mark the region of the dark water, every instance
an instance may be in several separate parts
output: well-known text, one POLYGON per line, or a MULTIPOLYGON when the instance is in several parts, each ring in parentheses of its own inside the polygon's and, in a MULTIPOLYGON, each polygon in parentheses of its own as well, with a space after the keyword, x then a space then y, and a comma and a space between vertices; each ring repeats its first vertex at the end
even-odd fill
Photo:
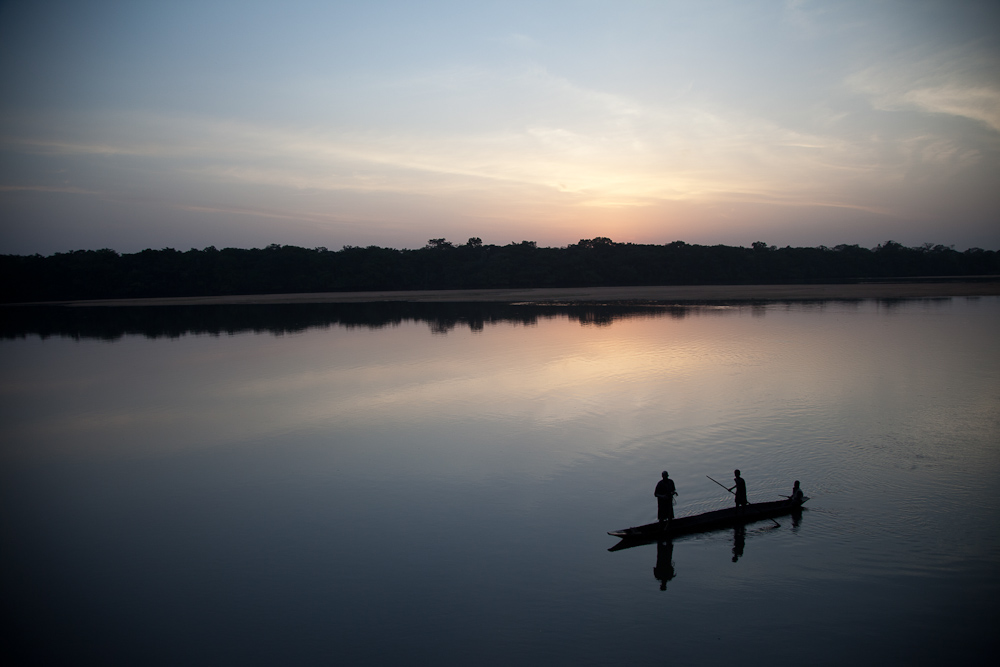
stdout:
POLYGON ((0 511, 5 651, 23 664, 191 665, 540 664, 979 664, 996 655, 1000 580, 1000 298, 680 308, 365 307, 36 311, 7 318, 0 347, 0 511), (704 475, 729 483, 736 466, 744 472, 751 502, 777 499, 798 478, 810 500, 800 521, 779 520, 610 553, 610 531, 655 519, 654 486, 664 468, 678 484, 677 516, 725 507, 731 498, 704 475))

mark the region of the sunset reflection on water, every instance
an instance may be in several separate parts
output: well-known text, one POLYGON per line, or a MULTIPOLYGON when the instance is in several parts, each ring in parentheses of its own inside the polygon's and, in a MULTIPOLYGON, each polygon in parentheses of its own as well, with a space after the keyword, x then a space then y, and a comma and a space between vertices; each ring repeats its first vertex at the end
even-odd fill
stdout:
MULTIPOLYGON (((320 663, 331 650, 348 663, 404 658, 391 644, 366 653, 388 626, 408 636, 408 654, 449 661, 433 647, 443 639, 514 662, 558 646, 577 662, 621 658, 608 645, 641 645, 652 633, 665 632, 679 661, 695 660, 705 647, 697 638, 727 613, 734 595, 752 598, 760 613, 743 619, 711 654, 717 658, 779 624, 792 629, 786 646, 803 660, 823 664, 894 652, 973 658, 990 647, 1000 541, 986 527, 996 523, 1000 389, 1000 298, 877 303, 773 304, 725 308, 539 309, 412 311, 413 315, 331 320, 289 330, 281 324, 220 335, 122 336, 113 341, 36 335, 0 341, 0 406, 6 606, 29 636, 84 632, 104 662, 126 662, 149 651, 144 639, 172 629, 162 665, 193 649, 255 662, 234 641, 296 646, 305 663, 320 663), (679 539, 668 550, 651 545, 611 554, 608 531, 653 520, 652 486, 666 468, 678 486, 678 517, 729 506, 733 499, 705 476, 727 483, 738 466, 747 480, 751 503, 778 499, 799 478, 810 500, 802 518, 679 539), (930 626, 963 640, 958 655, 923 641, 930 626), (60 600, 51 614, 26 602, 41 595, 60 600), (828 649, 832 636, 854 636, 857 642, 828 649), (127 625, 135 638, 117 645, 112 640, 127 625), (879 617, 878 637, 865 629, 879 617)), ((630 664, 659 664, 649 654, 626 651, 630 664)))

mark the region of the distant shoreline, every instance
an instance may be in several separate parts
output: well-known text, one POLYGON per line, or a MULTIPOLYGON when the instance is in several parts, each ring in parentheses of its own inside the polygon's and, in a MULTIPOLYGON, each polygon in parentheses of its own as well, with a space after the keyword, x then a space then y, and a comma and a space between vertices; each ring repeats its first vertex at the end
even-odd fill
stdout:
POLYGON ((113 299, 66 301, 6 305, 40 305, 78 307, 180 306, 207 305, 262 305, 383 302, 544 304, 659 303, 702 303, 713 302, 899 299, 990 296, 1000 296, 1000 279, 977 282, 889 282, 845 284, 719 285, 698 285, 507 289, 436 290, 347 292, 113 299))

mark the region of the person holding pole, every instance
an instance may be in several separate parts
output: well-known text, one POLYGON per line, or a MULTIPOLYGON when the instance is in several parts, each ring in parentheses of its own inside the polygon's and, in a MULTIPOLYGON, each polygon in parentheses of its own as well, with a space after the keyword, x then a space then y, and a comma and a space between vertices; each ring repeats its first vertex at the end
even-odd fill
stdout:
POLYGON ((727 489, 732 492, 735 488, 735 505, 737 508, 748 505, 745 479, 741 477, 740 469, 736 469, 734 472, 734 479, 735 485, 727 489))

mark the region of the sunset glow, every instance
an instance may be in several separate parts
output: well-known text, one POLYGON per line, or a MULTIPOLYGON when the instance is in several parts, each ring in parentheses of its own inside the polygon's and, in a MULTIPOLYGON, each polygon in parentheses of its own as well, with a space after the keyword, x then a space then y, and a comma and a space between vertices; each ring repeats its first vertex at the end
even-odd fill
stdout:
POLYGON ((910 246, 926 242, 994 248, 1000 245, 1000 48, 1000 12, 994 3, 729 2, 367 3, 232 3, 219 0, 207 3, 69 3, 57 11, 28 3, 6 3, 0 10, 0 253, 30 253, 106 247, 129 253, 147 247, 259 246, 272 243, 338 248, 344 245, 418 247, 434 236, 501 244, 528 239, 556 247, 601 234, 617 241, 800 245, 875 244, 892 238, 910 246))

